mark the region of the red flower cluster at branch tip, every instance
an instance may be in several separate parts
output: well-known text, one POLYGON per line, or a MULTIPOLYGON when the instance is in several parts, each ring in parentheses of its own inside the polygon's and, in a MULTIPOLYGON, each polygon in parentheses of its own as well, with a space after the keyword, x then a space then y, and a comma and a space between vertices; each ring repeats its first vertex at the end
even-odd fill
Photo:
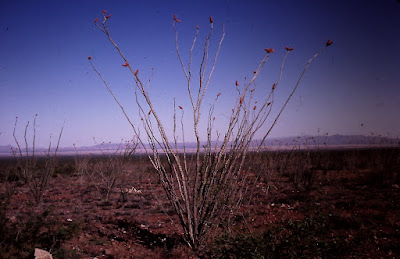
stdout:
POLYGON ((196 27, 197 31, 199 28, 199 26, 197 24, 196 27))
POLYGON ((174 21, 179 23, 182 21, 178 19, 177 18, 176 14, 174 14, 174 15, 174 21))
POLYGON ((99 19, 98 16, 96 19, 95 17, 94 23, 97 23, 99 19))
POLYGON ((108 11, 104 10, 103 9, 102 14, 106 14, 107 12, 108 11))
POLYGON ((258 71, 253 71, 254 74, 258 73, 256 72, 258 71))
POLYGON ((127 67, 129 66, 129 62, 128 64, 127 60, 125 64, 122 64, 122 66, 127 67))
POLYGON ((178 106, 180 110, 181 109, 182 111, 183 107, 182 106, 178 106))
POLYGON ((275 90, 276 86, 275 82, 272 87, 272 90, 275 90))
POLYGON ((134 74, 136 77, 138 75, 139 69, 137 69, 134 74))
POLYGON ((266 48, 265 50, 269 55, 269 53, 273 53, 274 51, 274 49, 272 48, 266 48))
POLYGON ((110 14, 106 16, 105 19, 109 19, 112 15, 110 14))
POLYGON ((330 46, 333 42, 333 41, 329 39, 326 43, 326 46, 330 46))
POLYGON ((93 58, 90 56, 89 55, 88 60, 91 60, 93 58))
POLYGON ((210 15, 209 20, 211 24, 213 23, 213 19, 210 15))
POLYGON ((235 85, 238 86, 239 86, 239 85, 238 81, 235 81, 235 85))
POLYGON ((257 106, 254 106, 253 109, 253 110, 257 110, 256 109, 257 106))
POLYGON ((217 95, 218 98, 221 94, 221 93, 220 91, 217 95))
POLYGON ((243 97, 241 97, 240 100, 240 104, 244 103, 243 102, 243 97))
POLYGON ((294 48, 286 47, 284 48, 288 51, 290 51, 294 50, 294 48))

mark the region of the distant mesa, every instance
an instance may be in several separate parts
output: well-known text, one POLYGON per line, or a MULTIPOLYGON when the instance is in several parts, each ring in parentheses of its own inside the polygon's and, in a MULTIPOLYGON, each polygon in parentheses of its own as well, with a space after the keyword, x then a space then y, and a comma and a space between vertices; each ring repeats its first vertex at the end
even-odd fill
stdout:
MULTIPOLYGON (((277 148, 287 146, 299 146, 303 147, 307 146, 309 147, 316 146, 330 148, 350 148, 395 145, 400 145, 400 142, 398 138, 394 138, 378 136, 348 135, 324 135, 314 136, 308 135, 289 137, 273 138, 267 139, 264 145, 265 148, 277 148)), ((105 144, 102 144, 90 146, 76 147, 76 151, 73 147, 67 147, 59 148, 59 155, 75 155, 77 150, 79 154, 93 154, 112 153, 119 149, 124 150, 124 144, 108 143, 105 144)), ((10 144, 5 146, 0 146, 0 156, 12 156, 12 149, 16 148, 10 144)), ((192 152, 195 151, 197 145, 194 141, 193 142, 185 143, 185 147, 188 152, 192 152)), ((44 148, 36 148, 35 152, 39 155, 44 153, 48 149, 44 148)), ((260 140, 254 140, 250 148, 258 146, 260 140)), ((183 151, 183 144, 178 142, 178 149, 183 151)), ((140 146, 137 149, 138 153, 144 153, 140 146)), ((215 146, 216 142, 211 142, 212 146, 215 146)), ((201 146, 202 146, 207 143, 202 143, 201 146)))

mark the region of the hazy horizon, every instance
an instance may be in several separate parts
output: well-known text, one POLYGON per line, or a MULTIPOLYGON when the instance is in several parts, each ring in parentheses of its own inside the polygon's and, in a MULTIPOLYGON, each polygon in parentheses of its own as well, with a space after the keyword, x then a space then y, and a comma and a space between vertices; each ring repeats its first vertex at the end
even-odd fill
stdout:
MULTIPOLYGON (((226 34, 204 105, 203 117, 207 117, 207 108, 218 92, 222 93, 215 112, 215 129, 223 132, 236 93, 234 84, 236 80, 243 86, 245 77, 249 78, 265 54, 264 48, 276 49, 256 82, 259 92, 265 95, 279 75, 279 68, 286 46, 295 48, 287 60, 282 81, 275 97, 277 109, 292 89, 305 64, 312 55, 323 47, 328 38, 335 42, 312 63, 297 91, 270 135, 271 138, 323 134, 362 135, 379 134, 396 138, 400 135, 400 121, 397 114, 400 110, 400 5, 396 0, 378 1, 344 1, 324 2, 313 0, 306 3, 283 1, 203 1, 199 2, 161 1, 132 2, 84 1, 1 1, 0 6, 4 13, 0 18, 0 124, 0 146, 15 145, 12 134, 16 116, 19 117, 17 134, 21 143, 26 122, 37 114, 37 146, 48 146, 50 134, 54 145, 65 120, 65 124, 60 146, 93 146, 93 137, 99 142, 119 143, 122 139, 129 140, 133 133, 128 123, 87 60, 89 55, 134 120, 137 120, 131 77, 121 65, 121 60, 106 38, 95 26, 93 21, 105 10, 112 14, 109 24, 112 37, 135 67, 139 68, 143 81, 147 82, 154 66, 154 74, 150 87, 150 95, 170 136, 172 131, 173 98, 185 109, 186 141, 192 142, 190 109, 184 76, 176 54, 172 21, 175 13, 182 22, 177 25, 181 53, 186 62, 196 26, 199 25, 199 37, 194 54, 193 72, 197 74, 197 69, 205 37, 209 30, 209 15, 214 18, 214 33, 211 39, 210 54, 214 53, 222 32, 222 24, 225 24, 226 34)), ((204 126, 202 136, 205 141, 204 126)))

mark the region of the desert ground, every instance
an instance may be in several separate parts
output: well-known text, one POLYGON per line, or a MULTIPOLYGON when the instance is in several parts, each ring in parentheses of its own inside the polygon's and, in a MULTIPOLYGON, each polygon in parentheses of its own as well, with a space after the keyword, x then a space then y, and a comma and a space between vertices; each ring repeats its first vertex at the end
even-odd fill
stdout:
POLYGON ((400 258, 400 148, 387 148, 332 150, 287 150, 249 154, 246 164, 251 166, 248 172, 252 180, 244 199, 242 208, 232 214, 232 220, 216 227, 205 244, 194 251, 184 242, 178 219, 166 198, 158 177, 145 156, 137 155, 125 160, 115 178, 115 183, 111 188, 107 188, 107 179, 97 173, 113 160, 111 156, 59 156, 56 170, 51 176, 40 202, 36 202, 27 184, 19 178, 19 169, 15 157, 0 158, 0 258, 33 258, 34 248, 40 248, 50 252, 54 258, 302 258, 400 258))

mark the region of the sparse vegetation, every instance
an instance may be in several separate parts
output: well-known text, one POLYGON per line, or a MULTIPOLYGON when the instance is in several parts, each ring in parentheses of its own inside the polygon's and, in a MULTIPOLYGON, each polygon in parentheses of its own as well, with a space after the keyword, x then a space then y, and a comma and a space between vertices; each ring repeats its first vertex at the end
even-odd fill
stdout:
MULTIPOLYGON (((126 198, 123 202, 119 188, 112 188, 107 203, 98 201, 98 191, 86 180, 79 182, 80 176, 69 172, 75 161, 74 157, 58 157, 63 169, 68 170, 49 179, 49 184, 39 207, 30 198, 28 186, 17 180, 1 177, 0 228, 1 257, 11 258, 32 256, 34 247, 49 251, 57 258, 98 257, 102 255, 124 258, 128 257, 183 258, 193 257, 230 258, 265 258, 296 257, 303 255, 326 257, 400 257, 400 206, 397 202, 400 198, 400 182, 398 178, 382 184, 373 177, 379 176, 372 163, 368 163, 355 172, 349 170, 345 159, 354 150, 318 150, 318 155, 329 159, 331 167, 327 171, 321 170, 316 173, 313 185, 311 189, 295 188, 289 177, 288 169, 296 164, 296 157, 315 154, 306 150, 295 150, 249 153, 247 162, 252 165, 248 175, 251 189, 244 194, 244 202, 238 213, 229 222, 223 222, 214 228, 208 239, 194 252, 185 248, 185 241, 181 238, 182 230, 171 222, 179 219, 170 203, 163 195, 163 186, 156 178, 145 157, 138 155, 128 162, 125 184, 142 192, 125 192, 126 198), (290 167, 281 170, 279 166, 272 167, 268 159, 284 162, 290 167), (263 161, 274 170, 272 174, 263 169, 263 161), (14 193, 9 197, 6 192, 6 183, 14 193)), ((387 154, 385 149, 359 149, 357 153, 360 161, 369 161, 378 153, 387 154)), ((0 165, 1 174, 14 169, 9 165, 16 162, 15 158, 2 158, 0 165)), ((107 162, 108 156, 91 156, 90 161, 102 160, 107 162)), ((390 154, 400 154, 399 148, 387 148, 390 154)), ((38 163, 43 163, 44 157, 38 157, 38 163)), ((390 168, 397 168, 394 163, 390 168)))

